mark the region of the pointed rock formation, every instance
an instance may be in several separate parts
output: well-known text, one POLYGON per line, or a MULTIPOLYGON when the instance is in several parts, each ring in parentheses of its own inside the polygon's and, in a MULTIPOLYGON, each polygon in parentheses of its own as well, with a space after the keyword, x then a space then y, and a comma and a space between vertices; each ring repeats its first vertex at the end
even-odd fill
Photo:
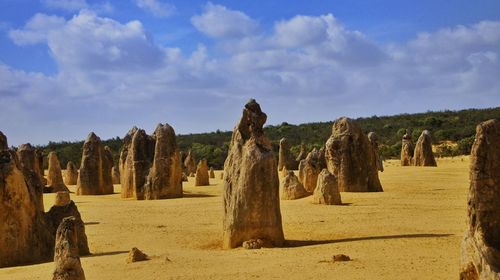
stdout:
POLYGON ((36 166, 36 150, 30 143, 19 145, 17 152, 17 156, 19 167, 22 172, 28 186, 30 193, 34 195, 34 202, 38 210, 44 212, 43 197, 43 193, 44 185, 41 180, 37 171, 35 170, 36 166))
POLYGON ((264 240, 275 246, 282 246, 284 242, 284 237, 281 218, 279 192, 279 183, 276 158, 270 142, 263 132, 263 126, 267 119, 267 115, 261 111, 259 104, 253 98, 245 106, 241 119, 233 132, 229 152, 224 165, 224 191, 223 195, 224 205, 223 234, 223 248, 234 248, 240 246, 246 241, 254 239, 264 240))
POLYGON ((113 192, 111 176, 112 155, 110 159, 110 150, 106 151, 102 145, 100 138, 91 132, 88 136, 83 146, 82 160, 80 166, 79 174, 77 182, 77 188, 76 195, 98 195, 109 194, 113 192))
POLYGON ((298 164, 293 157, 290 151, 290 149, 288 141, 285 137, 280 140, 279 149, 278 171, 282 171, 283 167, 287 170, 293 170, 297 169, 298 164))
POLYGON ((319 175, 317 181, 317 185, 314 191, 313 199, 313 203, 317 204, 334 205, 341 205, 342 203, 340 193, 338 187, 338 183, 334 175, 330 173, 327 169, 323 169, 319 175))
POLYGON ((41 181, 44 186, 47 185, 47 179, 45 178, 44 171, 44 160, 43 151, 40 149, 35 149, 35 161, 34 168, 35 170, 38 174, 41 181))
POLYGON ((85 231, 84 223, 76 205, 70 198, 69 192, 57 192, 56 196, 55 205, 51 207, 49 211, 45 215, 48 227, 52 234, 56 237, 56 232, 59 226, 62 222, 64 218, 70 217, 74 217, 75 220, 73 222, 75 226, 77 235, 77 239, 76 240, 79 251, 79 255, 82 256, 89 255, 90 251, 88 246, 87 237, 85 231))
POLYGON ((155 142, 154 156, 152 166, 150 170, 144 192, 145 199, 158 199, 182 197, 183 193, 182 184, 182 168, 179 150, 176 142, 174 129, 170 125, 166 124, 158 124, 158 125, 152 137, 155 142))
POLYGON ((53 273, 53 280, 85 280, 84 272, 81 265, 78 246, 77 243, 78 230, 76 226, 76 221, 74 217, 67 217, 62 220, 57 230, 55 248, 55 255, 54 257, 55 269, 53 273))
POLYGON ((283 179, 282 192, 281 199, 284 200, 292 200, 302 198, 307 196, 311 194, 307 192, 297 176, 296 177, 293 171, 288 171, 288 172, 287 176, 283 179))
POLYGON ((209 178, 211 179, 215 179, 215 173, 213 167, 210 167, 209 174, 209 178))
POLYGON ((75 165, 72 161, 68 161, 64 175, 64 183, 67 185, 75 185, 77 184, 78 174, 78 170, 75 165))
POLYGON ((413 165, 413 161, 414 147, 410 133, 407 130, 402 139, 401 160, 401 166, 409 166, 413 165))
POLYGON ((317 181, 318 176, 322 169, 321 158, 321 152, 315 148, 307 155, 306 159, 302 160, 299 165, 299 179, 302 183, 304 187, 307 192, 312 193, 316 187, 317 181))
POLYGON ((432 140, 430 132, 428 130, 424 130, 418 139, 416 144, 413 158, 415 166, 437 166, 433 153, 432 148, 432 140))
POLYGON ((304 160, 307 156, 308 152, 307 151, 306 145, 303 143, 301 143, 300 151, 299 154, 296 159, 296 162, 299 164, 301 160, 304 160))
POLYGON ((384 170, 383 163, 381 158, 379 154, 378 146, 379 146, 377 133, 373 132, 369 132, 367 136, 372 147, 372 152, 374 153, 374 157, 375 163, 377 167, 378 171, 383 172, 384 170))
POLYGON ((8 149, 8 145, 7 138, 0 130, 0 150, 6 150, 8 149))
POLYGON ((343 116, 335 121, 332 128, 332 134, 326 143, 325 153, 328 170, 337 178, 340 191, 353 192, 378 192, 383 190, 379 180, 375 156, 368 138, 354 121, 343 116))
MULTIPOLYGON (((44 218, 43 207, 41 210, 38 202, 37 193, 33 190, 33 186, 29 186, 30 181, 26 179, 16 163, 16 155, 8 150, 4 149, 0 151, 0 267, 14 266, 19 265, 47 261, 53 257, 53 248, 54 240, 47 228, 44 218)), ((4 135, 1 140, 0 146, 5 149, 7 141, 4 135)))
POLYGON ((65 184, 62 177, 62 173, 59 161, 56 153, 54 152, 50 152, 48 156, 48 172, 47 179, 48 187, 53 191, 51 192, 65 191, 69 191, 65 184))
POLYGON ((208 186, 209 184, 209 178, 208 165, 206 160, 205 159, 201 159, 203 160, 200 160, 197 166, 195 178, 195 186, 208 186))
POLYGON ((114 166, 112 168, 112 183, 115 184, 120 184, 120 172, 118 167, 114 166))
POLYGON ((468 199, 468 223, 469 227, 466 231, 462 245, 462 250, 460 274, 460 280, 487 279, 496 280, 500 279, 500 121, 496 120, 490 120, 482 123, 477 126, 475 139, 471 153, 470 176, 470 185, 468 199))
POLYGON ((184 165, 187 174, 195 173, 197 167, 195 158, 190 149, 184 161, 184 165))

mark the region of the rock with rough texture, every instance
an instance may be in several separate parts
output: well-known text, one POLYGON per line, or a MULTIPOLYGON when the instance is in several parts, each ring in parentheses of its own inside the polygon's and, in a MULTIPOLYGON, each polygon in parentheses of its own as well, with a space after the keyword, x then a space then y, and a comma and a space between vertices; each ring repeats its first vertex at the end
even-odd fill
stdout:
POLYGON ((376 163, 375 154, 369 141, 367 136, 363 133, 359 125, 352 120, 345 117, 341 117, 335 121, 332 128, 332 134, 326 143, 325 154, 328 169, 337 179, 340 191, 353 192, 379 192, 383 190, 379 180, 376 163))
POLYGON ((10 151, 5 149, 0 151, 0 263, 0 267, 15 266, 25 264, 47 261, 53 258, 54 241, 53 237, 48 230, 45 222, 43 210, 37 204, 37 194, 33 192, 26 179, 16 163, 16 155, 10 151))
POLYGON ((0 150, 7 150, 8 148, 8 143, 7 138, 0 130, 0 150))
POLYGON ((184 161, 184 166, 186 170, 186 173, 189 174, 193 173, 193 175, 196 171, 197 166, 196 164, 196 160, 190 149, 184 161))
POLYGON ((112 183, 115 184, 120 184, 120 172, 118 167, 114 166, 112 168, 111 174, 112 172, 112 183))
POLYGON ((56 238, 54 262, 55 264, 55 269, 53 273, 53 280, 85 280, 84 272, 81 265, 79 251, 77 244, 77 240, 78 230, 76 226, 76 221, 74 217, 67 217, 62 220, 57 230, 56 238))
POLYGON ((66 169, 64 175, 64 183, 67 185, 75 185, 77 184, 78 174, 78 170, 75 165, 72 161, 69 161, 67 164, 66 169))
POLYGON ((424 130, 418 139, 415 147, 413 160, 415 166, 437 166, 433 153, 432 148, 432 140, 430 132, 428 130, 424 130))
POLYGON ((414 146, 412 140, 411 136, 408 131, 403 135, 402 141, 402 145, 401 154, 400 159, 401 157, 401 166, 411 166, 413 163, 414 146))
POLYGON ((44 210, 43 199, 43 195, 44 185, 36 169, 36 149, 28 143, 29 144, 23 144, 18 147, 17 154, 17 158, 19 167, 22 172, 29 189, 30 193, 34 194, 35 201, 34 202, 37 208, 38 209, 43 212, 44 210))
POLYGON ((246 241, 257 239, 265 240, 274 246, 282 246, 284 242, 284 237, 281 218, 279 192, 279 182, 276 158, 270 142, 263 132, 263 126, 267 119, 267 115, 261 111, 259 104, 253 98, 245 106, 241 119, 233 131, 229 152, 224 165, 224 188, 223 195, 224 207, 223 230, 223 248, 234 248, 240 246, 246 241))
POLYGON ((337 254, 332 257, 332 261, 335 262, 341 262, 350 261, 351 259, 348 255, 342 254, 337 254))
POLYGON ((208 165, 206 160, 205 159, 201 159, 203 160, 200 160, 197 166, 195 180, 195 186, 208 186, 209 184, 209 178, 208 165))
POLYGON ((149 257, 144 253, 140 250, 138 248, 134 247, 129 252, 127 260, 127 263, 130 263, 142 261, 149 260, 149 257))
POLYGON ((334 175, 330 173, 327 169, 323 169, 319 175, 317 181, 317 185, 314 191, 313 198, 313 203, 317 204, 334 205, 341 205, 342 203, 340 193, 338 187, 338 183, 334 175))
POLYGON ((210 167, 209 174, 209 178, 211 179, 215 179, 215 173, 213 167, 210 167))
POLYGON ((468 228, 465 233, 462 245, 462 250, 460 266, 460 279, 464 280, 479 279, 497 280, 500 279, 500 120, 490 120, 482 123, 477 126, 475 139, 471 153, 470 176, 470 185, 468 197, 468 228))
POLYGON ((290 151, 290 147, 287 139, 285 138, 280 139, 279 150, 278 171, 282 171, 283 167, 287 170, 293 170, 297 169, 298 164, 293 157, 290 151))
POLYGON ((47 180, 44 175, 44 167, 43 169, 44 163, 44 158, 43 151, 40 149, 35 149, 35 161, 34 168, 35 170, 38 174, 40 178, 42 183, 44 186, 47 185, 47 180))
POLYGON ((45 218, 48 226, 49 231, 56 237, 56 232, 61 224, 65 218, 70 217, 74 218, 73 222, 76 230, 77 237, 76 241, 80 256, 84 256, 90 254, 84 223, 76 205, 70 198, 68 192, 58 192, 55 205, 51 207, 49 211, 45 214, 45 218))
POLYGON ((379 150, 378 148, 379 144, 378 141, 378 137, 376 133, 374 132, 369 132, 367 136, 369 140, 372 147, 372 151, 374 154, 375 163, 377 167, 378 171, 383 172, 384 170, 383 163, 381 158, 379 154, 379 150))
POLYGON ((264 247, 265 248, 272 248, 273 246, 274 245, 267 240, 263 239, 252 239, 250 240, 245 241, 242 243, 242 247, 246 249, 260 249, 264 247))
POLYGON ((184 171, 182 174, 182 182, 188 182, 188 177, 184 171))
POLYGON ((113 193, 113 188, 111 176, 111 168, 113 164, 109 149, 108 151, 102 146, 100 138, 91 132, 84 143, 83 148, 82 158, 80 166, 79 175, 77 181, 77 188, 76 195, 100 195, 113 193))
POLYGON ((318 176, 322 169, 321 162, 321 152, 314 148, 307 156, 306 159, 301 161, 299 165, 299 179, 302 183, 304 187, 307 192, 312 193, 316 187, 317 181, 318 176))
POLYGON ((306 145, 303 143, 301 143, 300 151, 299 154, 296 159, 297 164, 299 164, 301 160, 303 160, 307 157, 307 153, 308 154, 306 145))
POLYGON ((293 171, 288 171, 288 173, 286 177, 284 177, 282 187, 282 192, 281 199, 284 200, 292 200, 302 198, 307 196, 310 195, 305 189, 303 185, 299 180, 299 178, 295 175, 293 171))
POLYGON ((182 184, 182 167, 179 150, 176 141, 174 128, 167 124, 158 124, 158 125, 152 137, 155 142, 155 147, 153 161, 144 190, 144 199, 158 199, 182 197, 183 193, 182 184))
POLYGON ((49 188, 51 188, 52 192, 65 191, 69 191, 65 184, 62 177, 62 173, 59 161, 56 153, 54 152, 50 152, 48 156, 48 168, 47 183, 49 188))

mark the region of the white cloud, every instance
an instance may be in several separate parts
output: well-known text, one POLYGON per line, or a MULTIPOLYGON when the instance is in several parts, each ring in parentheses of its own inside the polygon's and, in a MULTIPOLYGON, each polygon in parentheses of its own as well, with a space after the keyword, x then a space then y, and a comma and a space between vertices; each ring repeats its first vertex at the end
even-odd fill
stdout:
POLYGON ((39 43, 43 43, 47 41, 48 32, 52 30, 60 28, 65 22, 64 18, 56 16, 51 16, 43 14, 37 14, 28 21, 22 29, 9 30, 9 36, 16 44, 21 45, 26 45, 39 43))
POLYGON ((152 13, 154 16, 159 17, 167 17, 172 15, 175 11, 176 10, 174 5, 160 1, 161 0, 135 0, 137 6, 140 8, 152 13))
POLYGON ((258 23, 243 12, 232 10, 220 5, 213 4, 209 2, 205 5, 203 14, 194 16, 191 19, 192 24, 201 32, 211 37, 218 38, 229 38, 247 36, 253 34, 258 28, 258 23))
POLYGON ((82 9, 84 9, 88 7, 88 3, 84 0, 42 0, 42 4, 49 8, 54 9, 60 9, 68 11, 78 11, 82 9))

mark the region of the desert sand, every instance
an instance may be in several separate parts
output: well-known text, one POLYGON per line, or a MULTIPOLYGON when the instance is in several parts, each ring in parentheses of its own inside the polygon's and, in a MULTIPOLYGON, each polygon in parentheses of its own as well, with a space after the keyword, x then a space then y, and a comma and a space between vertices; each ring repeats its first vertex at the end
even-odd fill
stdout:
MULTIPOLYGON (((384 161, 385 171, 378 174, 385 192, 371 193, 341 193, 343 205, 312 205, 312 196, 296 200, 280 200, 283 225, 287 246, 283 248, 248 250, 241 248, 222 251, 222 182, 219 175, 220 171, 216 171, 216 179, 210 179, 210 186, 194 187, 195 178, 189 177, 189 182, 184 182, 184 197, 175 199, 139 201, 120 198, 120 185, 114 185, 115 194, 99 196, 72 196, 85 222, 89 245, 93 255, 80 259, 87 279, 283 279, 457 279, 459 270, 460 245, 465 229, 469 158, 465 157, 438 159, 438 167, 401 167, 399 160, 384 161), (127 254, 132 247, 136 247, 150 256, 151 260, 126 264, 127 254), (346 262, 331 262, 332 256, 337 254, 346 254, 353 260, 346 262)), ((54 262, 0 269, 0 279, 50 279, 54 268, 54 262)), ((55 194, 44 194, 45 210, 54 204, 55 194)), ((74 192, 77 186, 69 185, 69 189, 74 192)))

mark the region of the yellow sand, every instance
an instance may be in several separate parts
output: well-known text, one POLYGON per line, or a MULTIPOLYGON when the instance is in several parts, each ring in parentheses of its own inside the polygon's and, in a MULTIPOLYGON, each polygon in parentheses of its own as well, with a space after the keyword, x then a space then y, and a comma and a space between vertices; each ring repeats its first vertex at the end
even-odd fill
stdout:
MULTIPOLYGON (((400 167, 398 161, 385 162, 386 171, 379 174, 385 193, 341 193, 344 206, 311 205, 312 197, 291 201, 281 201, 281 207, 285 236, 289 244, 287 248, 248 250, 242 249, 222 250, 220 245, 222 222, 222 186, 218 171, 210 186, 193 187, 194 178, 184 185, 185 197, 181 199, 150 201, 122 200, 119 195, 120 185, 115 185, 115 195, 99 196, 72 196, 84 218, 90 248, 94 255, 82 258, 82 265, 88 280, 97 279, 284 279, 457 279, 461 238, 465 229, 466 199, 468 184, 468 158, 440 159, 437 168, 411 167, 400 167), (152 257, 150 261, 126 264, 127 253, 132 247, 136 247, 152 257), (334 254, 347 254, 353 261, 332 263, 331 259, 334 254)), ((51 279, 53 263, 0 269, 0 279, 51 279)), ((44 198, 46 210, 53 204, 55 194, 46 194, 44 198)))

